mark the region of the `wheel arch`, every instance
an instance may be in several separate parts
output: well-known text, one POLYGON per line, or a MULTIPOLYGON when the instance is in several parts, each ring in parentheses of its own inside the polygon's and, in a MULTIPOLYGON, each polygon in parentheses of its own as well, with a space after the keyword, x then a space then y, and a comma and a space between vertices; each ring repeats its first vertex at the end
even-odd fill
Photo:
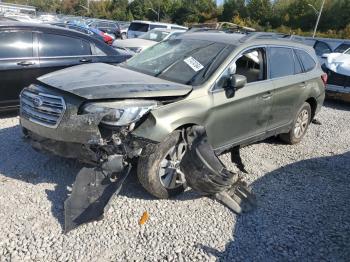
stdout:
POLYGON ((313 97, 309 97, 311 98, 308 98, 305 102, 309 104, 311 108, 311 121, 314 117, 316 112, 317 106, 317 100, 313 97))

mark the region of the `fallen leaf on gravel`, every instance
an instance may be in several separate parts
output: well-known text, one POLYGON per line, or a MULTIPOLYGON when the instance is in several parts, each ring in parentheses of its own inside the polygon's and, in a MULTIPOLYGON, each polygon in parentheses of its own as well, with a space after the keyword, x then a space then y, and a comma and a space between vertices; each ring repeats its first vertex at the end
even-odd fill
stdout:
POLYGON ((149 215, 147 211, 145 211, 141 217, 139 221, 139 225, 143 225, 148 221, 149 217, 149 215))

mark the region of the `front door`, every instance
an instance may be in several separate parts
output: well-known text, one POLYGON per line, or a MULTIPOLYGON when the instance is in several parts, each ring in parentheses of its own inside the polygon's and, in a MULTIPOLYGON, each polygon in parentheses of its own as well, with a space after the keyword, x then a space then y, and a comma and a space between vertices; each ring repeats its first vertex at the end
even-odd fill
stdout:
POLYGON ((266 53, 265 48, 257 48, 246 51, 241 56, 232 63, 230 67, 236 67, 236 74, 247 76, 247 85, 236 91, 235 95, 231 98, 227 97, 225 89, 223 89, 223 83, 229 74, 230 70, 228 68, 219 79, 212 93, 212 106, 206 122, 206 127, 209 140, 214 149, 218 150, 239 144, 244 141, 251 141, 255 138, 265 134, 268 122, 271 117, 272 98, 273 86, 271 82, 266 79, 267 72, 266 69, 266 53))
POLYGON ((34 75, 38 67, 39 63, 35 50, 33 47, 33 35, 31 31, 2 31, 0 34, 0 103, 0 109, 9 109, 17 107, 19 104, 19 95, 22 89, 29 84, 35 79, 34 75))

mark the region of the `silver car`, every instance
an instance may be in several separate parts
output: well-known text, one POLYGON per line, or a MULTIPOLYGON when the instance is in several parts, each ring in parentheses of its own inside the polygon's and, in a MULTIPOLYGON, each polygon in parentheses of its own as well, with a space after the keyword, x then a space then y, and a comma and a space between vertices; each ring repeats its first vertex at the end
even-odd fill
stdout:
POLYGON ((128 51, 132 54, 138 53, 164 40, 171 39, 172 39, 185 32, 187 31, 183 30, 160 29, 158 29, 160 28, 156 29, 153 29, 142 35, 138 38, 127 39, 123 40, 115 40, 113 43, 113 47, 117 49, 127 50, 128 51))

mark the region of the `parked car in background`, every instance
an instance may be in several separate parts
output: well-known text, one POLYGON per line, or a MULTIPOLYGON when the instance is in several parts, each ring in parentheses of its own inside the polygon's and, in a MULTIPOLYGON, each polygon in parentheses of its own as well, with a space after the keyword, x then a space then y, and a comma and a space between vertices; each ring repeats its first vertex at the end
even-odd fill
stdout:
POLYGON ((96 28, 110 35, 116 39, 119 38, 121 38, 121 29, 118 23, 118 22, 107 20, 102 20, 94 19, 92 20, 87 22, 87 25, 90 27, 96 28))
POLYGON ((339 51, 339 53, 336 52, 324 55, 325 62, 323 66, 323 70, 327 73, 328 77, 326 92, 327 90, 327 96, 330 97, 350 102, 350 46, 343 43, 340 47, 334 51, 339 51))
POLYGON ((327 55, 333 53, 343 53, 347 51, 350 47, 350 41, 346 41, 338 39, 318 39, 314 42, 313 46, 320 62, 322 64, 326 62, 327 55))
POLYGON ((138 38, 127 39, 125 40, 115 40, 113 43, 113 47, 119 49, 123 49, 129 51, 133 54, 138 53, 164 40, 171 39, 177 37, 187 31, 183 30, 179 30, 163 29, 159 28, 157 29, 153 29, 142 35, 138 38))
POLYGON ((109 45, 112 45, 113 41, 113 38, 96 28, 90 28, 86 26, 81 26, 68 23, 55 23, 51 25, 53 25, 66 28, 77 31, 95 38, 104 42, 109 45))
POLYGON ((0 22, 5 21, 18 21, 16 19, 2 16, 0 16, 0 22))
MULTIPOLYGON (((30 24, 18 22, 0 22, 0 90, 1 94, 0 99, 0 111, 6 111, 16 109, 19 104, 19 94, 22 89, 35 81, 36 78, 42 75, 71 66, 83 64, 100 62, 112 64, 117 64, 126 60, 130 55, 119 52, 93 37, 71 30, 55 26, 38 24, 30 24)), ((74 79, 74 76, 69 77, 74 79)))
POLYGON ((162 23, 158 22, 142 21, 136 20, 132 22, 131 23, 128 30, 128 38, 137 38, 147 32, 153 29, 158 28, 168 29, 179 30, 187 30, 188 28, 174 24, 162 23))
POLYGON ((130 22, 119 21, 119 23, 121 31, 121 39, 127 39, 127 35, 128 29, 130 25, 130 22))
MULTIPOLYGON (((179 165, 186 149, 185 137, 191 127, 200 126, 205 128, 209 143, 218 155, 235 146, 249 144, 278 134, 285 141, 291 144, 299 143, 306 133, 309 124, 322 107, 325 95, 325 74, 321 69, 313 49, 299 42, 283 39, 276 39, 264 34, 253 34, 245 37, 241 34, 187 33, 176 38, 163 41, 147 49, 119 66, 96 64, 75 67, 43 76, 21 93, 21 115, 20 120, 25 136, 34 148, 65 157, 74 158, 104 168, 107 174, 114 174, 129 167, 128 163, 138 160, 137 174, 141 183, 147 191, 159 198, 168 198, 184 191, 186 181, 179 165), (37 100, 46 100, 50 96, 61 108, 54 111, 54 116, 48 112, 42 113, 42 105, 32 105, 37 100), (100 79, 95 76, 105 76, 100 79)), ((55 108, 50 105, 49 112, 55 108)))

